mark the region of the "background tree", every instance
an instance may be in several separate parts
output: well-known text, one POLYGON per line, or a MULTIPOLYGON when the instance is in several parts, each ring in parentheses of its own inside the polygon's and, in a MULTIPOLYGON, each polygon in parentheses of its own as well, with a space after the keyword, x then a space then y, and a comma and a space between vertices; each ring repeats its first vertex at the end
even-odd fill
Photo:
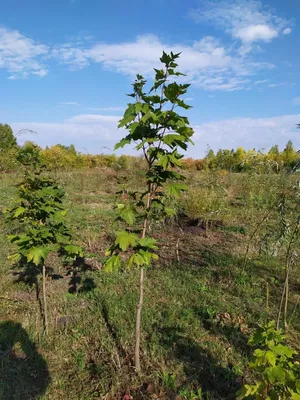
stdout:
POLYGON ((296 155, 296 151, 291 140, 289 140, 286 145, 282 153, 282 155, 283 159, 286 164, 291 164, 294 160, 295 162, 296 155))
POLYGON ((0 124, 0 152, 4 152, 9 150, 17 146, 17 142, 15 136, 13 135, 13 131, 11 127, 7 124, 0 124))
POLYGON ((205 158, 206 162, 206 167, 209 169, 214 170, 216 167, 216 157, 214 151, 211 149, 209 147, 205 158))

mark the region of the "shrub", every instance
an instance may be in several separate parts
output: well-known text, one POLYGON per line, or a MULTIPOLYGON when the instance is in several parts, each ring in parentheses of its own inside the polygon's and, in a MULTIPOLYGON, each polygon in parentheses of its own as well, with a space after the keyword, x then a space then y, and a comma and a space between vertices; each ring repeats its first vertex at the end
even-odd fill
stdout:
POLYGON ((47 333, 47 330, 46 283, 46 273, 45 262, 50 252, 56 252, 69 258, 74 258, 79 255, 82 255, 82 250, 78 247, 71 244, 71 235, 65 223, 64 219, 66 212, 62 204, 64 195, 64 190, 60 188, 54 180, 43 174, 43 165, 39 149, 35 146, 31 144, 27 144, 19 153, 18 159, 25 168, 25 173, 23 181, 18 186, 18 196, 14 204, 7 212, 7 222, 15 221, 17 228, 17 233, 10 235, 8 240, 16 246, 16 251, 8 257, 19 264, 30 281, 38 285, 37 276, 42 274, 43 280, 43 306, 44 326, 47 333))
POLYGON ((249 340, 250 344, 258 347, 253 354, 253 358, 249 365, 250 369, 254 371, 255 376, 255 380, 254 384, 245 384, 242 389, 238 392, 237 400, 248 399, 300 400, 300 369, 299 362, 295 361, 295 357, 297 352, 284 343, 285 338, 281 331, 275 329, 275 322, 270 322, 264 327, 260 327, 249 340))
POLYGON ((18 149, 17 148, 13 148, 4 152, 0 152, 0 172, 9 172, 18 170, 19 164, 17 160, 18 153, 18 149))
POLYGON ((226 203, 224 195, 220 191, 213 188, 193 188, 188 191, 183 198, 181 204, 184 212, 190 219, 195 220, 204 221, 208 230, 209 221, 214 221, 219 220, 223 216, 226 209, 226 203))

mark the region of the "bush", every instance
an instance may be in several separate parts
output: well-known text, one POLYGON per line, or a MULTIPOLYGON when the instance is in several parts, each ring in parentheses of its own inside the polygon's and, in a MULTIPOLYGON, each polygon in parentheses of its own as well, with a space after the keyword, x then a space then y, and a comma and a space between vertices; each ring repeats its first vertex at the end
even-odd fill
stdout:
POLYGON ((249 344, 259 347, 253 352, 253 358, 249 365, 250 369, 254 370, 255 376, 255 380, 254 384, 245 384, 242 389, 238 392, 237 400, 248 399, 300 400, 300 369, 299 362, 295 361, 296 351, 284 343, 285 338, 281 331, 275 329, 275 322, 271 322, 264 327, 260 327, 249 340, 249 344))
POLYGON ((181 204, 183 211, 190 219, 195 220, 204 221, 206 225, 207 229, 209 222, 218 220, 222 218, 226 210, 226 201, 224 195, 221 191, 214 188, 193 188, 188 191, 183 198, 181 204))
POLYGON ((17 170, 19 166, 19 164, 17 160, 18 153, 18 149, 17 148, 13 148, 4 152, 0 152, 0 172, 9 172, 17 170))

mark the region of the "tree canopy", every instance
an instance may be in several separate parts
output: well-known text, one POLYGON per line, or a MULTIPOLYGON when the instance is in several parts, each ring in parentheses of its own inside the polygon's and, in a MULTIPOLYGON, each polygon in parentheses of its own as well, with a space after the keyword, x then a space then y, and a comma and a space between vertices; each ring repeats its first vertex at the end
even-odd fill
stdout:
POLYGON ((4 152, 9 150, 17 146, 17 142, 12 129, 8 124, 0 124, 0 152, 4 152))

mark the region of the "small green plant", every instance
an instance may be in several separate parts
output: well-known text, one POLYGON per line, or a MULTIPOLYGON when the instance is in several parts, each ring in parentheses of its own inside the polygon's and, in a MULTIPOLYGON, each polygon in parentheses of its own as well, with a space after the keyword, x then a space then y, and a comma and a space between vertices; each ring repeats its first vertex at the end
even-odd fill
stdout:
POLYGON ((181 389, 179 393, 180 398, 184 400, 203 400, 203 393, 202 388, 198 388, 197 390, 181 389))
POLYGON ((43 175, 43 164, 41 160, 39 149, 35 146, 30 144, 19 152, 18 159, 25 168, 25 173, 23 181, 18 186, 18 196, 14 204, 7 212, 7 222, 17 222, 15 229, 16 233, 9 236, 10 242, 17 246, 17 250, 8 257, 12 260, 17 263, 23 268, 25 273, 35 279, 42 273, 44 326, 46 333, 48 329, 48 320, 46 296, 46 271, 45 262, 50 252, 56 251, 67 258, 73 258, 82 255, 82 249, 71 244, 71 235, 64 221, 66 213, 62 203, 64 195, 64 190, 58 186, 54 180, 47 176, 43 175))
POLYGON ((300 400, 300 369, 299 362, 295 361, 295 357, 298 353, 283 342, 285 338, 280 330, 276 330, 275 326, 275 322, 272 321, 264 327, 259 327, 249 341, 250 344, 259 347, 254 351, 252 360, 249 364, 250 369, 254 371, 255 379, 254 384, 245 384, 241 390, 237 394, 237 400, 248 399, 254 399, 261 400, 265 399, 276 400, 300 400))
POLYGON ((147 166, 144 179, 144 189, 140 192, 121 191, 121 200, 117 205, 119 213, 118 220, 122 220, 126 227, 117 232, 115 241, 108 251, 109 258, 106 263, 106 270, 118 270, 121 265, 121 260, 125 260, 125 265, 130 268, 135 266, 140 268, 139 298, 136 315, 135 365, 137 372, 141 370, 140 363, 141 315, 143 304, 144 268, 150 266, 152 260, 158 259, 156 252, 157 246, 155 238, 147 236, 150 223, 154 218, 155 210, 163 210, 166 214, 170 213, 164 200, 166 196, 179 196, 180 192, 187 189, 186 185, 176 182, 185 178, 174 169, 182 167, 181 162, 182 155, 177 151, 179 149, 187 150, 187 146, 191 141, 193 130, 189 125, 188 118, 179 114, 174 110, 177 108, 190 109, 181 97, 186 94, 189 84, 180 84, 176 81, 169 82, 170 78, 184 75, 176 71, 177 65, 176 61, 181 54, 164 53, 160 59, 163 65, 163 69, 155 69, 155 76, 154 83, 149 92, 145 92, 146 80, 139 74, 133 85, 133 93, 128 95, 134 99, 134 103, 129 103, 118 127, 128 129, 128 135, 115 145, 115 150, 133 142, 137 151, 142 151, 147 166))
POLYGON ((167 372, 164 371, 161 376, 162 384, 163 387, 170 390, 175 390, 176 384, 176 378, 175 374, 171 374, 167 372))

